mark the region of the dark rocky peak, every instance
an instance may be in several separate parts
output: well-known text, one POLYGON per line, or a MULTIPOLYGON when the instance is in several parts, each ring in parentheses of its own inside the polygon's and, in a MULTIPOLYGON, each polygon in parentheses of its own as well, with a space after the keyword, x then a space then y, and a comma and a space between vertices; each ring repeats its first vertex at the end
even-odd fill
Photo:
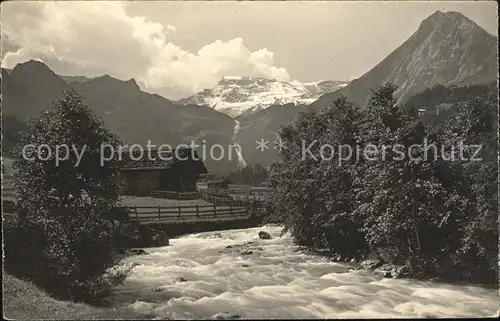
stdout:
POLYGON ((434 30, 442 30, 448 32, 452 32, 463 31, 463 29, 474 29, 479 27, 476 23, 468 18, 462 14, 458 12, 453 11, 443 12, 438 10, 434 13, 422 21, 419 28, 419 32, 431 32, 434 30))
POLYGON ((22 63, 17 64, 14 68, 11 73, 13 77, 25 77, 23 76, 32 77, 34 76, 39 77, 48 76, 61 78, 55 74, 47 65, 40 61, 34 60, 29 60, 29 61, 22 63))
POLYGON ((128 85, 126 86, 130 86, 136 88, 136 90, 140 90, 139 84, 138 86, 136 79, 132 78, 124 82, 128 85))
POLYGON ((107 90, 118 91, 125 90, 129 92, 131 91, 135 92, 136 91, 140 91, 140 88, 134 78, 124 81, 113 77, 107 74, 91 79, 85 83, 91 85, 97 85, 107 90))

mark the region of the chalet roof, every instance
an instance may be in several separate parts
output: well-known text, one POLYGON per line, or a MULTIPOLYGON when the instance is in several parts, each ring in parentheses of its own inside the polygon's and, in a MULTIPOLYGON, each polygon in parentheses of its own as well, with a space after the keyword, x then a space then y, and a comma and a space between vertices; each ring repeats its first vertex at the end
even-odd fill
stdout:
POLYGON ((156 149, 144 149, 141 154, 141 150, 124 150, 121 155, 121 160, 119 160, 119 166, 121 171, 131 171, 135 170, 146 171, 165 170, 170 168, 177 164, 185 164, 191 167, 196 174, 203 174, 207 173, 207 170, 203 163, 199 158, 197 152, 188 148, 179 149, 171 151, 163 150, 159 151, 156 149))

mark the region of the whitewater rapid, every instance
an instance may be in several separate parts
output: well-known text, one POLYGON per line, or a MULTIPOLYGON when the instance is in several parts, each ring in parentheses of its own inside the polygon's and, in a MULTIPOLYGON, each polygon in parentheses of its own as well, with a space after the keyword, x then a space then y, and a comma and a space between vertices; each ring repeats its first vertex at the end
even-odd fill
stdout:
POLYGON ((146 249, 149 254, 125 258, 123 264, 137 264, 128 279, 112 291, 113 304, 132 307, 138 312, 152 317, 182 319, 207 319, 220 312, 227 312, 239 315, 243 318, 358 318, 423 317, 482 317, 498 315, 498 291, 479 287, 400 279, 383 279, 362 270, 355 270, 347 264, 331 262, 324 257, 300 252, 288 235, 280 237, 280 227, 267 226, 240 230, 219 231, 221 237, 214 232, 195 234, 170 240, 171 246, 146 249), (260 240, 257 233, 262 230, 266 231, 274 237, 269 240, 260 240), (242 254, 244 250, 253 252, 247 255, 242 254))

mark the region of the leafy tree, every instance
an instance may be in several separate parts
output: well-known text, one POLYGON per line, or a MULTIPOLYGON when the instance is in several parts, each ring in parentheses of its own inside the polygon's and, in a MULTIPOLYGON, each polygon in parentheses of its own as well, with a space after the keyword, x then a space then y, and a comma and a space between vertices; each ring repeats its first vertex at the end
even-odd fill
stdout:
MULTIPOLYGON (((455 105, 455 112, 451 117, 442 131, 442 140, 448 147, 449 153, 452 153, 451 146, 457 146, 461 143, 470 147, 462 151, 463 160, 455 162, 453 170, 456 174, 455 188, 465 200, 464 210, 459 222, 460 244, 460 249, 451 255, 455 264, 461 266, 468 277, 480 278, 486 280, 495 280, 498 258, 498 180, 498 139, 497 135, 498 129, 497 99, 495 94, 474 97, 463 103, 455 105), (478 154, 474 155, 479 145, 480 149, 478 154), (478 160, 471 160, 473 156, 478 160)), ((455 150, 455 155, 458 159, 460 151, 455 150)))
POLYGON ((357 207, 356 192, 357 188, 355 182, 360 173, 359 160, 356 155, 356 150, 361 142, 361 126, 366 121, 361 111, 346 99, 342 97, 334 102, 324 113, 328 123, 328 128, 321 142, 334 146, 333 153, 329 157, 323 153, 324 158, 317 167, 321 193, 317 200, 325 206, 316 216, 315 222, 319 224, 318 228, 324 240, 317 245, 328 247, 331 252, 358 258, 368 250, 361 228, 363 224, 352 214, 357 207))
MULTIPOLYGON (((496 276, 498 245, 497 219, 498 215, 497 182, 498 173, 496 95, 484 95, 484 90, 470 91, 471 97, 464 103, 455 103, 445 117, 438 123, 421 119, 413 108, 403 108, 397 105, 393 95, 398 88, 390 84, 385 84, 373 90, 365 109, 360 111, 344 98, 339 99, 328 109, 318 112, 311 111, 300 115, 293 123, 282 128, 280 134, 287 147, 280 154, 280 159, 271 166, 270 179, 273 192, 269 205, 271 212, 270 220, 284 224, 283 232, 290 231, 298 243, 313 247, 328 248, 333 252, 351 257, 363 257, 367 252, 375 250, 387 261, 407 265, 413 273, 479 281, 494 282, 496 276), (321 147, 327 144, 361 149, 362 154, 350 158, 338 153, 325 160, 321 147), (459 151, 460 143, 471 145, 482 145, 481 161, 470 160, 475 150, 469 148, 459 151), (310 156, 304 157, 304 147, 313 143, 310 156), (465 159, 459 160, 460 152, 465 159), (364 153, 371 150, 376 154, 364 153)), ((467 96, 467 91, 458 91, 457 99, 467 96)))
MULTIPOLYGON (((414 145, 423 147, 424 139, 430 138, 420 119, 412 117, 395 104, 393 97, 396 86, 384 85, 373 92, 368 104, 368 112, 370 121, 365 128, 365 143, 375 145, 380 153, 375 159, 364 164, 360 194, 360 207, 355 211, 362 216, 370 246, 386 252, 386 259, 398 262, 410 258, 432 257, 439 254, 440 247, 436 246, 445 234, 441 228, 444 221, 449 214, 449 210, 452 205, 446 202, 448 191, 436 174, 444 164, 437 153, 424 153, 422 149, 410 147, 414 145), (384 155, 384 146, 389 146, 384 155)), ((433 144, 430 139, 427 144, 433 144)))
MULTIPOLYGON (((286 147, 280 153, 282 158, 272 165, 270 175, 270 184, 274 191, 270 199, 270 220, 284 223, 283 233, 290 231, 299 244, 313 245, 315 239, 319 233, 312 224, 314 212, 317 208, 317 194, 318 190, 316 184, 318 171, 314 170, 320 162, 313 157, 303 157, 302 150, 304 145, 308 146, 325 133, 327 129, 327 123, 320 113, 311 111, 300 114, 295 122, 281 128, 280 136, 286 147)), ((313 155, 318 155, 319 151, 318 143, 310 149, 313 155)))
POLYGON ((287 147, 281 154, 283 159, 273 165, 271 172, 271 183, 276 191, 270 203, 273 210, 273 220, 283 220, 285 231, 289 230, 299 243, 322 248, 327 248, 332 252, 350 256, 360 256, 365 250, 364 241, 359 222, 351 215, 356 204, 353 182, 357 172, 355 156, 349 157, 348 153, 354 151, 359 138, 359 126, 363 119, 362 113, 345 98, 340 98, 329 108, 318 113, 312 111, 299 116, 296 122, 282 129, 281 138, 287 147), (339 155, 339 151, 343 151, 343 155, 339 155), (342 145, 342 150, 337 148, 342 145))
POLYGON ((21 145, 16 146, 16 153, 22 157, 14 163, 14 181, 19 212, 19 225, 6 243, 7 268, 20 275, 29 277, 49 290, 63 296, 78 297, 113 264, 112 227, 106 216, 115 206, 118 199, 119 187, 116 182, 117 168, 116 161, 104 162, 101 167, 101 145, 108 144, 117 147, 119 140, 105 128, 102 121, 93 114, 89 106, 85 105, 83 97, 70 89, 36 119, 30 122, 28 131, 23 137, 21 145), (69 147, 69 153, 62 149, 57 153, 56 148, 65 144, 69 147), (76 155, 75 150, 81 154, 80 160, 76 155), (56 161, 58 155, 61 159, 58 165, 56 161))

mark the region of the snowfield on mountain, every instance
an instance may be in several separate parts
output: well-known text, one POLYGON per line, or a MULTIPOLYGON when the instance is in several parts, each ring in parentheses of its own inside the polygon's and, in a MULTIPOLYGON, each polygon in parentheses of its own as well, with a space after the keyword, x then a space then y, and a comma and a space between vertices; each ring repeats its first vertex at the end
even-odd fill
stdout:
POLYGON ((208 106, 213 108, 230 116, 235 117, 245 114, 250 114, 268 107, 272 105, 283 105, 291 103, 297 105, 307 105, 312 103, 320 96, 325 93, 332 92, 347 85, 348 82, 342 81, 324 81, 305 83, 297 81, 286 82, 262 77, 234 77, 223 77, 214 89, 207 89, 187 98, 179 100, 179 104, 195 104, 208 106))

